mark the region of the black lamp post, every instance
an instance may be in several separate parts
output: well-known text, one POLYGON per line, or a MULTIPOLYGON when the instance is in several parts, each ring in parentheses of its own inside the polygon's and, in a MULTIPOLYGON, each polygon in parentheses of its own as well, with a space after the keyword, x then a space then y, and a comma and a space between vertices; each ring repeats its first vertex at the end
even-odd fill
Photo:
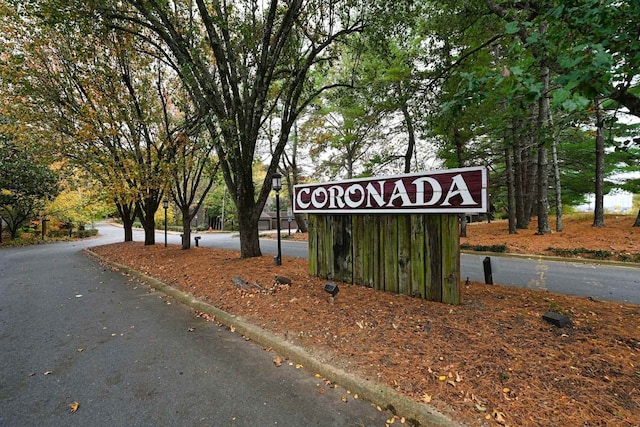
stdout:
POLYGON ((167 199, 163 200, 164 218, 164 243, 165 249, 167 246, 167 211, 169 203, 167 199))
POLYGON ((282 262, 281 257, 281 237, 280 214, 280 208, 279 193, 282 187, 281 182, 282 175, 278 173, 272 174, 272 188, 276 193, 276 208, 277 230, 277 255, 274 259, 274 265, 281 265, 282 262))

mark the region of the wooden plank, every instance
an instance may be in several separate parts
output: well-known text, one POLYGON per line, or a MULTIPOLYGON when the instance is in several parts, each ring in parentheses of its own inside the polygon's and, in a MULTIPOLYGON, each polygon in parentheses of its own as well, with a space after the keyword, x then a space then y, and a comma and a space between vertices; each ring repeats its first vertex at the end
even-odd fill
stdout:
POLYGON ((380 215, 376 215, 372 217, 374 239, 372 243, 373 256, 372 277, 374 289, 380 290, 384 290, 384 258, 382 254, 384 246, 385 236, 384 217, 380 215))
POLYGON ((384 258, 384 290, 394 293, 398 293, 398 215, 385 215, 386 220, 386 224, 384 248, 382 255, 384 258))
POLYGON ((317 221, 318 215, 310 214, 308 217, 308 249, 309 257, 308 255, 309 274, 313 276, 318 276, 318 252, 317 229, 317 221))
POLYGON ((411 282, 409 291, 410 295, 421 298, 425 298, 425 284, 426 280, 425 275, 426 268, 425 247, 424 215, 415 214, 410 216, 410 230, 412 242, 410 257, 410 278, 411 282))
POLYGON ((411 286, 411 252, 413 244, 414 244, 411 233, 411 215, 403 214, 397 216, 398 222, 398 244, 398 271, 397 275, 398 289, 398 293, 406 295, 411 295, 412 291, 411 286))
POLYGON ((362 215, 351 215, 352 243, 353 250, 352 254, 353 276, 352 283, 362 285, 364 284, 363 276, 363 249, 364 237, 362 226, 362 215))
POLYGON ((442 215, 442 229, 441 227, 442 240, 442 303, 456 304, 460 304, 460 256, 459 235, 458 216, 453 214, 442 215))
POLYGON ((352 283, 353 279, 352 254, 352 240, 351 215, 332 215, 332 223, 333 247, 332 245, 334 274, 333 278, 338 281, 352 283))
POLYGON ((427 214, 425 217, 426 246, 425 255, 428 263, 427 276, 427 285, 425 291, 425 298, 431 301, 442 301, 442 275, 441 250, 442 246, 441 237, 441 215, 427 214))
POLYGON ((324 250, 326 272, 323 277, 333 280, 335 277, 334 235, 335 221, 335 217, 332 215, 325 215, 326 219, 325 238, 325 252, 324 250))
POLYGON ((375 259, 377 253, 378 237, 378 232, 375 217, 371 215, 364 215, 362 219, 364 224, 362 224, 364 236, 365 234, 363 249, 363 266, 364 284, 368 287, 377 289, 376 285, 377 265, 375 259))
POLYGON ((317 233, 317 238, 318 248, 317 255, 318 272, 317 276, 323 278, 327 278, 328 269, 327 265, 328 255, 327 250, 327 246, 329 238, 327 237, 328 223, 328 215, 318 215, 316 223, 317 233))

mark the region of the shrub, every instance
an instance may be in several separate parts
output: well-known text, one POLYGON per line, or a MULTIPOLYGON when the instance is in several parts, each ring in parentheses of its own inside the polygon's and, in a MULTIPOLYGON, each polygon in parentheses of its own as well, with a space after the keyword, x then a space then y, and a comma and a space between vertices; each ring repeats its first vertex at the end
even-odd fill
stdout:
POLYGON ((506 244, 490 245, 471 245, 467 243, 463 243, 465 244, 461 244, 461 249, 483 252, 505 253, 507 252, 507 248, 506 244))
POLYGON ((83 230, 80 230, 73 232, 73 236, 79 238, 84 238, 96 236, 98 234, 98 230, 96 229, 88 229, 83 230))

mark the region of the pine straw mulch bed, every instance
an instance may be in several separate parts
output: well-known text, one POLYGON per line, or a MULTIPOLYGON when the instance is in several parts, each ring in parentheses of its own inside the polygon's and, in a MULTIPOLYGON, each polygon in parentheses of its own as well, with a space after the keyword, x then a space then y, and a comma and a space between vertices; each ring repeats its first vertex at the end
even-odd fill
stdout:
POLYGON ((272 256, 242 260, 236 252, 200 247, 185 251, 176 246, 145 246, 140 243, 121 243, 93 248, 99 255, 134 268, 203 299, 225 311, 240 316, 297 344, 342 368, 370 380, 382 382, 418 401, 426 403, 455 420, 470 426, 498 425, 521 426, 640 426, 640 307, 538 291, 472 283, 462 286, 462 304, 451 306, 340 283, 339 293, 332 304, 323 289, 325 281, 308 275, 307 260, 285 258, 281 267, 274 266, 272 256), (548 310, 570 315, 572 325, 559 329, 540 318, 548 310), (231 280, 235 275, 268 290, 238 288, 231 280), (286 276, 294 281, 290 286, 274 285, 274 275, 286 276))

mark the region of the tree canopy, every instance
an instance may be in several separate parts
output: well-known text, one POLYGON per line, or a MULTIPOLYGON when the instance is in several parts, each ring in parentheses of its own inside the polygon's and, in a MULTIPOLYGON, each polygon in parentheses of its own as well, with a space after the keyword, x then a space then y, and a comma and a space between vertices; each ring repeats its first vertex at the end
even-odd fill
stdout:
POLYGON ((565 205, 577 204, 586 192, 601 196, 615 186, 634 190, 640 145, 632 118, 640 118, 640 41, 635 30, 640 25, 640 3, 633 0, 592 0, 508 2, 494 0, 392 1, 312 0, 174 1, 0 0, 2 22, 1 113, 12 121, 5 127, 17 142, 43 147, 90 172, 107 190, 128 225, 137 214, 146 229, 146 243, 153 243, 154 215, 162 199, 169 196, 179 205, 186 227, 214 181, 212 165, 218 164, 229 196, 235 206, 243 257, 259 256, 258 220, 271 192, 271 176, 277 171, 286 172, 290 184, 308 177, 346 178, 357 175, 408 172, 435 166, 456 167, 482 165, 491 170, 492 201, 509 212, 510 230, 528 227, 531 216, 538 216, 538 233, 550 232, 548 214, 555 210, 558 230, 565 205), (311 162, 301 167, 297 159, 302 151, 311 162), (254 173, 259 164, 265 164, 265 174, 254 173), (613 179, 621 173, 632 174, 630 179, 613 179))

